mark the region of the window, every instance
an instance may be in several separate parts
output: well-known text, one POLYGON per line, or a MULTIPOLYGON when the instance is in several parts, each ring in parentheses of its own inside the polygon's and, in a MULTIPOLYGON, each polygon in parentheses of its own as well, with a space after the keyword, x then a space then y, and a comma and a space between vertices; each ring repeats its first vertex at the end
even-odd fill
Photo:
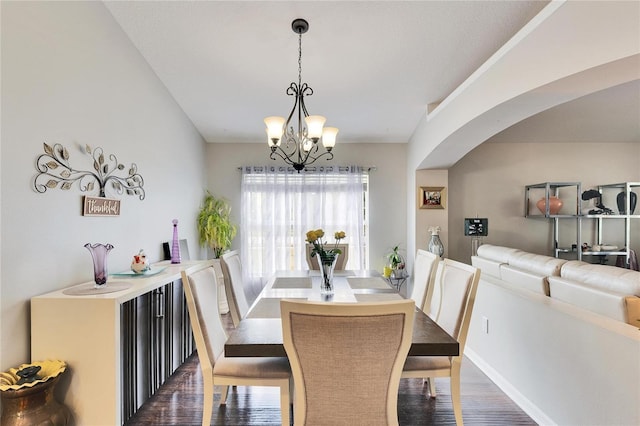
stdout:
POLYGON ((257 295, 262 288, 265 280, 278 270, 298 270, 307 268, 305 254, 305 235, 308 230, 322 228, 326 233, 326 241, 332 244, 334 231, 345 231, 348 237, 342 241, 349 244, 348 269, 368 269, 368 171, 363 171, 359 166, 345 167, 318 167, 299 173, 288 167, 243 167, 240 235, 241 241, 244 279, 249 291, 257 295))

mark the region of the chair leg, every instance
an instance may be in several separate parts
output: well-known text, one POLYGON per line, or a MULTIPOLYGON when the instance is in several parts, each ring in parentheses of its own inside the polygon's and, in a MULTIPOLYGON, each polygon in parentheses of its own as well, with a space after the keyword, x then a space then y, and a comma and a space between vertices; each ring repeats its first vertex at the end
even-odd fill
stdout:
POLYGON ((280 385, 280 400, 281 410, 282 426, 290 426, 290 389, 289 380, 287 380, 287 385, 280 385))
POLYGON ((428 386, 429 390, 429 394, 431 398, 436 398, 437 394, 436 395, 435 378, 426 378, 426 382, 428 386))
POLYGON ((222 386, 221 389, 221 395, 220 404, 225 406, 228 395, 229 387, 230 386, 222 386))
POLYGON ((214 386, 213 377, 205 375, 203 382, 204 389, 203 402, 203 413, 202 426, 210 426, 213 411, 214 397, 214 386))
POLYGON ((452 369, 450 380, 451 394, 453 408, 457 426, 463 426, 463 421, 461 405, 460 380, 460 372, 459 368, 457 369, 452 369))

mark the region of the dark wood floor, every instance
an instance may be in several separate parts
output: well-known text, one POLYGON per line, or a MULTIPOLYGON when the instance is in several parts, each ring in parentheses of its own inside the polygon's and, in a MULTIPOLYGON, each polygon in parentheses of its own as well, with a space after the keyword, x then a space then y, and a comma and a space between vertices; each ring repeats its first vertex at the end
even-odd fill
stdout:
MULTIPOLYGON (((151 399, 144 404, 136 414, 127 422, 127 426, 148 425, 200 425, 202 421, 203 385, 197 354, 194 354, 185 362, 151 399)), ((530 418, 516 405, 472 363, 464 358, 461 375, 463 417, 466 425, 487 425, 496 426, 537 425, 534 421, 530 418)), ((219 393, 216 387, 214 410, 212 425, 240 425, 244 426, 257 425, 281 425, 278 388, 256 387, 230 388, 226 406, 219 406, 219 393)), ((449 380, 444 379, 435 379, 438 397, 434 399, 425 398, 422 392, 422 381, 418 379, 401 379, 398 401, 398 415, 400 425, 456 425, 450 398, 449 380)))

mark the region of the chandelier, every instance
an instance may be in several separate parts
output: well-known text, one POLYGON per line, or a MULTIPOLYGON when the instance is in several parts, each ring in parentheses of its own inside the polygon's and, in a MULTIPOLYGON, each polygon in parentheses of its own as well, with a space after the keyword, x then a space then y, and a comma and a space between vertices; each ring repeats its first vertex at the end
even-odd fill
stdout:
POLYGON ((268 143, 271 150, 270 158, 276 160, 277 155, 299 172, 323 156, 327 156, 327 161, 333 158, 332 150, 335 145, 338 129, 333 127, 323 127, 326 120, 324 116, 314 115, 309 115, 306 108, 304 98, 313 94, 313 89, 306 83, 302 83, 301 74, 301 62, 302 50, 301 45, 302 35, 308 31, 309 25, 305 19, 295 19, 292 23, 292 29, 299 37, 298 62, 298 83, 292 82, 286 91, 287 95, 295 97, 294 105, 286 120, 282 117, 276 116, 266 117, 264 121, 267 127, 268 143), (297 129, 294 130, 292 119, 297 114, 297 129), (322 137, 323 152, 319 153, 319 141, 322 137))

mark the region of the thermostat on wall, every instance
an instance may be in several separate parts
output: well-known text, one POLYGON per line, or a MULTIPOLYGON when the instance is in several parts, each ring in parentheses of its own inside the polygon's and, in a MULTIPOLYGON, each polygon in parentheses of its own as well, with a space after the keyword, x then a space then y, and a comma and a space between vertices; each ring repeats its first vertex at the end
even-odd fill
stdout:
POLYGON ((488 236, 488 218, 466 218, 464 223, 465 227, 464 233, 465 231, 465 236, 488 236))

